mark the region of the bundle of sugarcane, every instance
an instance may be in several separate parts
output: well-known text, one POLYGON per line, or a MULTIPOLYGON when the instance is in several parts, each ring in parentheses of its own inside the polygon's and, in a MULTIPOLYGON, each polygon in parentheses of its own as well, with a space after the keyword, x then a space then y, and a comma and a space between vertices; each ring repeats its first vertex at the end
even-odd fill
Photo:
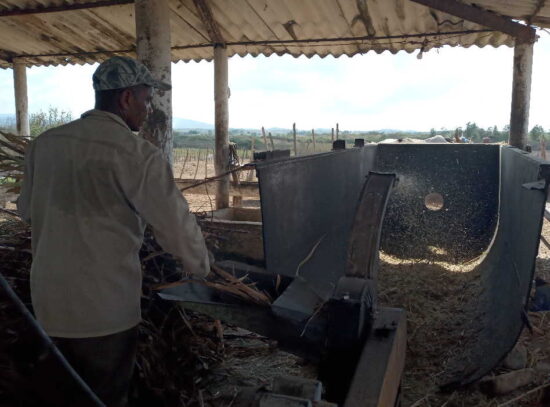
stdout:
MULTIPOLYGON (((202 391, 201 382, 210 373, 210 369, 220 364, 224 357, 223 330, 220 322, 183 310, 174 303, 163 301, 156 294, 159 284, 172 283, 182 284, 182 264, 168 254, 162 253, 152 234, 148 231, 140 254, 144 276, 142 303, 143 322, 140 327, 140 337, 135 375, 130 398, 132 406, 183 406, 197 400, 202 391)), ((29 283, 31 259, 29 226, 11 214, 4 213, 0 219, 0 257, 1 271, 23 302, 30 307, 29 283)), ((269 297, 250 284, 214 266, 213 271, 202 283, 255 304, 269 304, 269 297)), ((18 376, 10 367, 10 360, 0 360, 0 396, 9 394, 14 378, 18 376)), ((10 316, 0 314, 1 324, 7 326, 10 316)), ((0 335, 0 350, 4 338, 0 335)))
POLYGON ((212 368, 220 364, 224 359, 223 330, 221 322, 181 309, 177 304, 161 300, 155 293, 161 288, 191 282, 198 282, 237 297, 243 301, 265 306, 270 303, 269 297, 244 279, 239 279, 215 266, 207 279, 199 280, 190 278, 182 279, 185 274, 182 264, 172 256, 162 251, 151 232, 147 230, 140 254, 144 276, 142 303, 143 321, 141 325, 137 367, 138 374, 135 378, 131 395, 131 404, 135 406, 185 406, 200 399, 203 390, 201 384, 212 368))
POLYGON ((23 174, 23 164, 25 152, 29 142, 27 138, 19 136, 6 132, 0 130, 0 187, 4 188, 9 193, 19 193, 23 174))
MULTIPOLYGON (((208 374, 209 368, 223 361, 224 352, 221 323, 192 313, 186 313, 175 304, 162 301, 156 294, 156 288, 160 285, 180 282, 184 273, 181 263, 171 256, 163 252, 151 232, 147 231, 140 254, 144 278, 143 283, 142 309, 143 321, 140 327, 140 339, 137 360, 137 367, 130 399, 133 406, 184 406, 196 399, 201 392, 200 383, 202 377, 208 374)), ((31 309, 29 283, 31 259, 30 242, 30 227, 20 220, 15 212, 0 209, 0 257, 1 271, 23 302, 31 309)), ((19 193, 22 178, 24 155, 29 140, 0 131, 0 187, 10 192, 19 193)), ((220 269, 213 267, 213 272, 202 283, 256 304, 269 304, 270 298, 242 279, 238 279, 220 269)), ((0 396, 9 392, 10 386, 1 383, 11 383, 16 372, 9 373, 9 359, 0 362, 0 396)), ((4 326, 10 316, 0 314, 4 326)))

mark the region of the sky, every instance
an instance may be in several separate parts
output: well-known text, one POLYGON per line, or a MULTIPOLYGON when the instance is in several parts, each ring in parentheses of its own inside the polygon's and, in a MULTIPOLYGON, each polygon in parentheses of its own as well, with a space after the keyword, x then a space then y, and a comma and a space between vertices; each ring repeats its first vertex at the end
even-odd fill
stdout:
MULTIPOLYGON (((511 98, 513 47, 458 48, 447 47, 425 53, 420 60, 417 53, 377 54, 372 52, 352 57, 296 58, 290 56, 252 57, 232 57, 229 61, 229 85, 232 93, 229 102, 229 124, 231 128, 290 127, 295 121, 298 129, 331 128, 338 122, 341 130, 367 130, 390 129, 427 131, 431 129, 452 129, 473 121, 483 128, 496 125, 500 129, 509 122, 511 98)), ((97 65, 84 66, 34 67, 27 70, 30 112, 46 111, 50 106, 69 111, 76 117, 94 106, 91 77, 97 65)), ((172 64, 173 102, 173 116, 210 123, 214 123, 213 63, 209 62, 172 64)), ((550 131, 550 107, 547 102, 550 91, 550 33, 538 32, 541 37, 535 45, 531 100, 530 128, 537 124, 550 131)), ((0 70, 0 113, 14 114, 13 73, 11 69, 0 70)))

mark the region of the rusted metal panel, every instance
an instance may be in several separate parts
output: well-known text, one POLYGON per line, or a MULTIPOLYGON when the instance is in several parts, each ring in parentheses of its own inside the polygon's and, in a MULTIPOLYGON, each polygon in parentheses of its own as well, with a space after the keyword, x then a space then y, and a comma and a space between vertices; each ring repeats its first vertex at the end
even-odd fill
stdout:
MULTIPOLYGON (((226 41, 228 56, 287 54, 313 56, 349 56, 370 51, 380 53, 387 50, 393 53, 400 51, 412 52, 419 49, 427 50, 444 45, 459 46, 513 45, 513 39, 509 36, 409 1, 399 0, 388 0, 376 2, 361 0, 231 0, 206 0, 221 36, 226 41)), ((41 13, 18 15, 12 15, 22 9, 12 0, 0 0, 0 68, 11 67, 12 57, 25 57, 26 66, 80 64, 102 61, 114 53, 134 55, 135 43, 134 5, 125 1, 88 0, 76 2, 72 0, 43 1, 29 0, 24 5, 26 10, 41 9, 41 13), (79 8, 97 3, 105 6, 89 8, 79 8), (55 7, 57 11, 44 12, 48 7, 55 7)), ((172 41, 172 61, 209 60, 213 58, 213 42, 193 0, 170 0, 172 41)), ((476 0, 476 5, 501 15, 530 22, 541 27, 550 27, 550 6, 535 0, 476 0)))

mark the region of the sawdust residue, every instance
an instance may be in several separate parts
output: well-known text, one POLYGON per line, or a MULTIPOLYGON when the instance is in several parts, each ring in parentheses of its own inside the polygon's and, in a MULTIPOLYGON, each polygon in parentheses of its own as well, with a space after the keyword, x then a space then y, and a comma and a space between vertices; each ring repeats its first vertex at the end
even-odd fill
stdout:
MULTIPOLYGON (((418 260, 403 260, 381 253, 380 259, 379 290, 380 305, 404 308, 407 313, 407 327, 408 337, 406 365, 402 385, 402 390, 404 405, 408 406, 430 394, 437 394, 439 386, 449 381, 465 362, 466 350, 470 347, 480 329, 479 322, 480 307, 478 303, 482 293, 479 265, 483 259, 479 258, 465 264, 456 264, 442 261, 430 262, 418 260)), ((464 405, 480 405, 472 399, 473 404, 464 405)))

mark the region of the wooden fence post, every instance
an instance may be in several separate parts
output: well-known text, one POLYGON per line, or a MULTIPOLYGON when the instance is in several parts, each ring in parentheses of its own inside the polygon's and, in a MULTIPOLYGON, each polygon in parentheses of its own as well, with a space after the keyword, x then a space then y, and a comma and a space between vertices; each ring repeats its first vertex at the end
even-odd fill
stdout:
POLYGON ((193 179, 196 179, 198 172, 198 168, 199 168, 201 153, 200 155, 200 151, 199 149, 197 156, 197 160, 195 172, 193 179))
POLYGON ((262 135, 265 148, 266 151, 270 150, 269 149, 267 142, 267 140, 264 127, 262 125, 262 135))
POLYGON ((188 150, 187 148, 186 153, 183 163, 179 178, 181 179, 183 176, 186 164, 189 154, 189 148, 188 150))
POLYGON ((294 156, 296 156, 298 155, 297 150, 297 144, 296 127, 296 123, 293 123, 293 138, 294 152, 294 156))
POLYGON ((273 139, 270 131, 268 134, 270 141, 271 147, 271 151, 274 151, 274 144, 273 139))

